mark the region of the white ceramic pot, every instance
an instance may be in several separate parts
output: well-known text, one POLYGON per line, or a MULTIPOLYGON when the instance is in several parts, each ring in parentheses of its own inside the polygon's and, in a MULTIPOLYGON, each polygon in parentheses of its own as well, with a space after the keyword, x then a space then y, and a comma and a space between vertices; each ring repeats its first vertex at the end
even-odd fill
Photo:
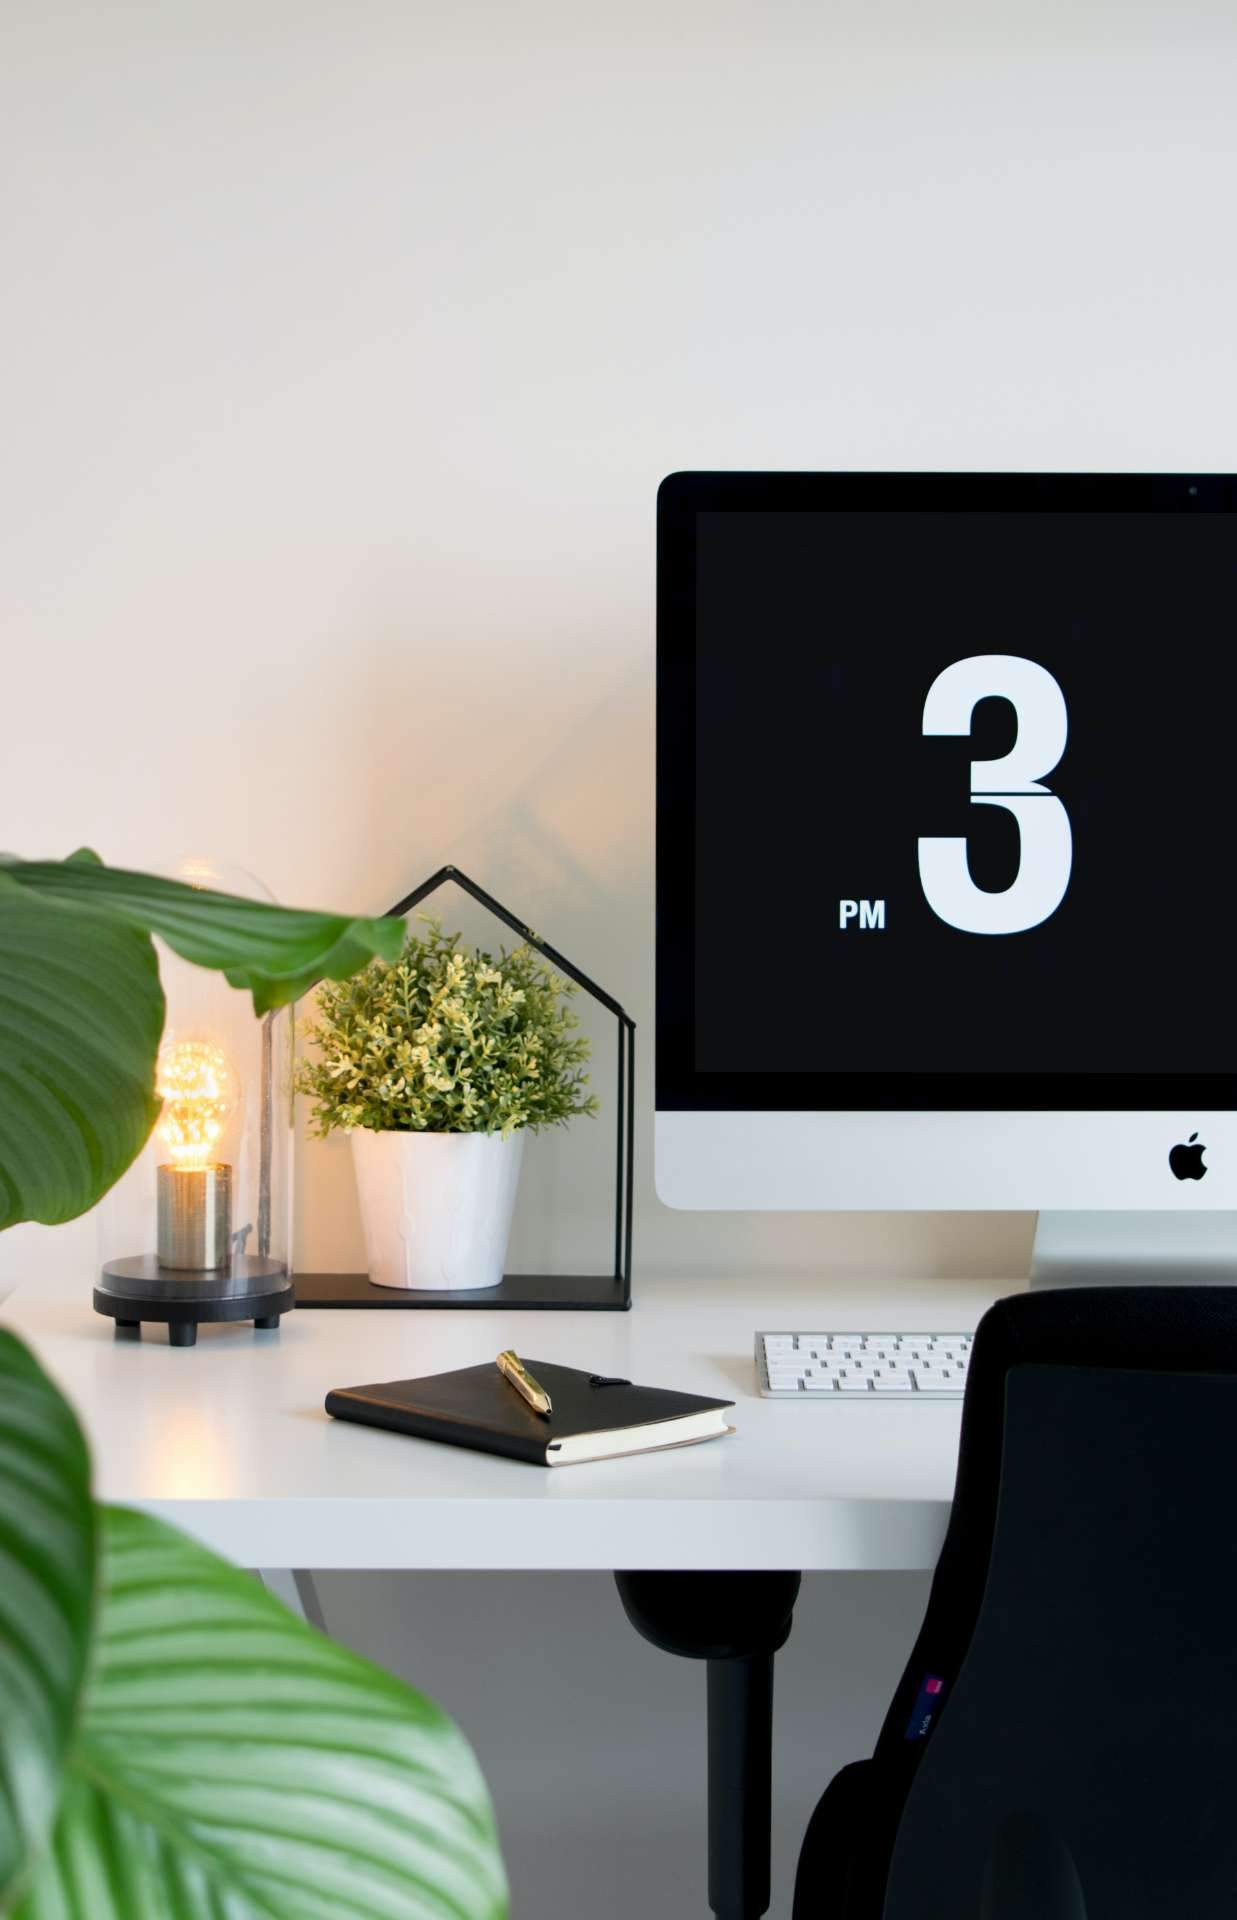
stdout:
POLYGON ((386 1287, 425 1290, 462 1290, 495 1287, 502 1279, 524 1145, 524 1133, 518 1129, 505 1138, 496 1134, 354 1130, 351 1135, 370 1279, 386 1287))

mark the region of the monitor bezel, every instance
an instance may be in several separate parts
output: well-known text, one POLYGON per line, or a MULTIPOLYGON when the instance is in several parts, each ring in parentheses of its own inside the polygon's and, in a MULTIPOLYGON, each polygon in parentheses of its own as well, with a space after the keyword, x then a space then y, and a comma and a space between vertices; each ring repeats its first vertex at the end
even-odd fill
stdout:
MULTIPOLYGON (((769 1073, 702 1071, 695 1064, 693 903, 695 895, 695 517, 702 512, 736 511, 1237 512, 1237 476, 1211 474, 783 472, 681 471, 662 480, 657 503, 656 948, 656 1108, 661 1111, 772 1111, 1053 1112, 1230 1110, 1237 1106, 1237 1074, 1109 1074, 769 1073)), ((760 875, 735 874, 736 914, 742 916, 760 875)))

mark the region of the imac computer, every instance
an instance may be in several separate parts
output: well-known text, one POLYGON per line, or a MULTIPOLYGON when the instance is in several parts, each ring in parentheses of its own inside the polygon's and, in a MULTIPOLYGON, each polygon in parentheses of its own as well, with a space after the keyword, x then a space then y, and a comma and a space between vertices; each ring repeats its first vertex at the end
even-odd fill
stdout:
POLYGON ((1237 479, 1219 476, 679 472, 662 483, 658 511, 656 1180, 664 1202, 699 1209, 1042 1209, 1037 1260, 1075 1262, 1085 1278, 1129 1277, 1132 1265, 1228 1278, 1237 1263, 1237 844, 1237 479))

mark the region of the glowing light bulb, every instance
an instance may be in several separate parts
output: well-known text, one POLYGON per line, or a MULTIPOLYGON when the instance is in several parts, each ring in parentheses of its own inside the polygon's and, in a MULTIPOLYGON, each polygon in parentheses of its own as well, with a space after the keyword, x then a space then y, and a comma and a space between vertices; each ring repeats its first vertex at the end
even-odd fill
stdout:
POLYGON ((236 1101, 236 1082, 223 1050, 209 1041, 176 1041, 165 1044, 158 1057, 156 1072, 156 1091, 164 1104, 156 1129, 175 1166, 185 1170, 206 1168, 214 1164, 215 1152, 236 1101))

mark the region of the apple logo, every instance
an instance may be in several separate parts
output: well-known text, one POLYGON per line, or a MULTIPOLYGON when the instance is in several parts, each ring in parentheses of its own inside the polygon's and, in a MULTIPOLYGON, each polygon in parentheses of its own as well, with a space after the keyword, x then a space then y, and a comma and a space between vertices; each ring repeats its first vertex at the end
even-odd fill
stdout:
POLYGON ((1201 1180, 1208 1170, 1202 1159, 1205 1148, 1205 1144, 1197 1144, 1199 1135, 1195 1132, 1191 1135, 1188 1143, 1179 1143, 1172 1148, 1169 1155, 1170 1169, 1178 1180, 1201 1180))

